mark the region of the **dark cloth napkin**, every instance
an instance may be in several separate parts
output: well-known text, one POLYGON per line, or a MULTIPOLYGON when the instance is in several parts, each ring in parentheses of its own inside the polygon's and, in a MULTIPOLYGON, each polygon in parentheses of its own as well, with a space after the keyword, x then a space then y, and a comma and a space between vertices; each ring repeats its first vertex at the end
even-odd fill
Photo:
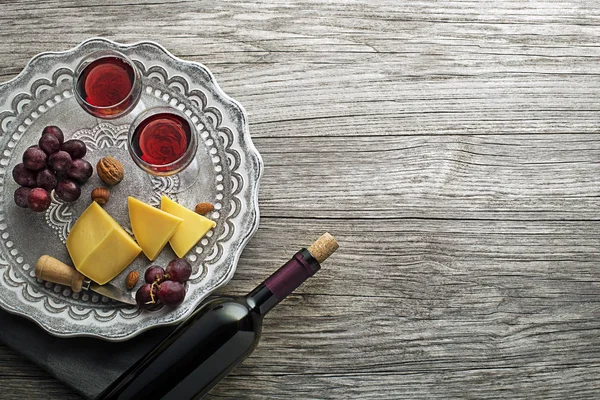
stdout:
POLYGON ((58 338, 49 334, 32 322, 22 317, 0 310, 0 340, 9 347, 22 354, 60 380, 73 388, 86 398, 94 398, 104 389, 151 349, 162 341, 175 327, 166 327, 153 329, 125 342, 114 343, 92 338, 58 338))

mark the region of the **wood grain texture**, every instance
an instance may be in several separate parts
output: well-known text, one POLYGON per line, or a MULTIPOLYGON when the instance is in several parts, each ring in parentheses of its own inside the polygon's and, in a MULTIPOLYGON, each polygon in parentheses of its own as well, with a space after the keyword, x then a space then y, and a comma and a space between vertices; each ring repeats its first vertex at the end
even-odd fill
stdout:
MULTIPOLYGON (((252 288, 293 253, 328 229, 342 245, 319 274, 273 311, 266 321, 263 338, 255 353, 208 395, 210 399, 444 399, 455 398, 490 399, 596 399, 600 388, 600 179, 598 119, 600 108, 600 3, 592 1, 331 1, 146 1, 140 2, 92 1, 0 1, 0 79, 11 79, 37 52, 68 49, 89 36, 105 36, 125 43, 152 38, 182 58, 202 62, 213 71, 224 91, 241 102, 249 113, 251 133, 266 165, 260 196, 261 226, 243 254, 234 279, 220 293, 241 294, 252 288)), ((0 346, 0 398, 77 398, 71 390, 5 348, 0 346)))

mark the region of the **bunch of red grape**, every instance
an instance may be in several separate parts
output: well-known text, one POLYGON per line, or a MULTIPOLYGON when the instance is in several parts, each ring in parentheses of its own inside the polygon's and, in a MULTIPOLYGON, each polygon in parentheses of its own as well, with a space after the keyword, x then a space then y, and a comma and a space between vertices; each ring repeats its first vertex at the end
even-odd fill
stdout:
POLYGON ((71 202, 76 200, 80 197, 82 185, 90 178, 93 172, 93 167, 89 162, 83 159, 87 151, 85 143, 76 139, 65 141, 63 133, 57 126, 46 126, 37 145, 31 146, 24 152, 22 162, 16 165, 12 171, 13 179, 21 186, 14 193, 14 201, 19 207, 28 208, 36 212, 44 212, 51 204, 50 192, 54 190, 57 197, 66 202, 71 202))
POLYGON ((166 270, 158 266, 150 266, 145 273, 145 279, 146 283, 139 288, 136 293, 136 302, 142 308, 149 310, 154 310, 158 309, 164 304, 171 307, 174 307, 182 303, 185 297, 185 285, 192 273, 192 267, 185 259, 177 258, 168 263, 166 270))

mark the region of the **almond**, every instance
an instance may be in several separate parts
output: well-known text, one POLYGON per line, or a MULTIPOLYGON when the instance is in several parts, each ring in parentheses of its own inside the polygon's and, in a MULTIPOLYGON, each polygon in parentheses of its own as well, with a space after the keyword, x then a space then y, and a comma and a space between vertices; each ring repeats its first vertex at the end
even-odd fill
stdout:
POLYGON ((203 215, 213 210, 214 208, 213 204, 206 202, 201 202, 196 205, 195 210, 196 213, 203 215))
POLYGON ((139 273, 136 271, 132 271, 127 275, 126 282, 126 287, 129 291, 130 290, 135 286, 138 281, 139 277, 139 273))

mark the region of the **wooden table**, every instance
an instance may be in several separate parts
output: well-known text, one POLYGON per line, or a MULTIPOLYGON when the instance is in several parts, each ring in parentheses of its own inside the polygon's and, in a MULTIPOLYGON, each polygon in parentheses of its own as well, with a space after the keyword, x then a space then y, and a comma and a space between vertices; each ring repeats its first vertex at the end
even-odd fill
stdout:
MULTIPOLYGON (((598 133, 600 104, 600 2, 580 0, 564 1, 297 1, 145 1, 16 1, 3 1, 0 29, 0 79, 13 78, 33 55, 43 51, 69 49, 89 36, 103 36, 122 42, 154 39, 182 58, 202 62, 213 71, 222 88, 248 110, 252 137, 266 164, 260 192, 261 227, 244 252, 234 279, 220 293, 240 294, 250 290, 294 252, 327 230, 338 237, 341 247, 319 274, 283 303, 267 318, 263 338, 255 353, 207 396, 214 399, 400 399, 497 398, 596 399, 600 388, 600 137, 598 133)), ((0 398, 77 399, 74 392, 7 348, 0 345, 0 398)))

